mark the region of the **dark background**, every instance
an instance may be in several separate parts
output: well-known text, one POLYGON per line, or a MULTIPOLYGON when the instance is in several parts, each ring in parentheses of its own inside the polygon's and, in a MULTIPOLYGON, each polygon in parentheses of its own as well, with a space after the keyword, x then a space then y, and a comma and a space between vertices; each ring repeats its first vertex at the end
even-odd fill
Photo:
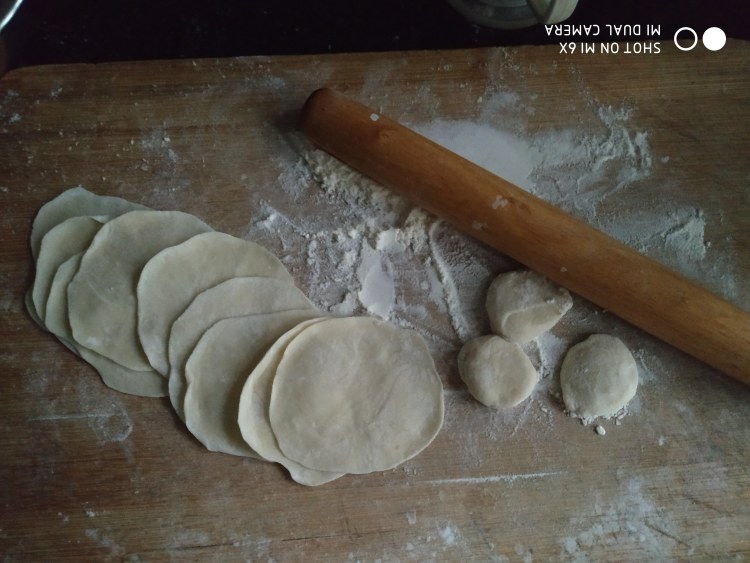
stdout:
MULTIPOLYGON (((333 0, 316 2, 308 0, 182 0, 24 0, 17 14, 0 36, 5 48, 8 68, 49 63, 91 62, 172 58, 184 58, 423 49, 557 43, 561 38, 548 36, 541 25, 522 30, 504 31, 478 26, 467 21, 444 0, 333 0)), ((566 23, 658 24, 662 26, 661 39, 670 42, 677 28, 684 26, 694 27, 699 36, 710 26, 722 27, 728 37, 750 39, 750 0, 579 0, 578 8, 566 23)), ((604 34, 594 40, 612 40, 604 34)))

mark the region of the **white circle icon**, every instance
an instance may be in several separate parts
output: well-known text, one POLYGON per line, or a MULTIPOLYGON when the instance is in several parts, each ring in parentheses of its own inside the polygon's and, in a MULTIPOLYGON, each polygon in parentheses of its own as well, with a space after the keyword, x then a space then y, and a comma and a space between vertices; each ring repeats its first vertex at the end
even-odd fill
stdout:
POLYGON ((711 27, 706 30, 703 35, 702 38, 703 43, 706 48, 711 51, 719 51, 726 43, 726 35, 722 29, 718 27, 711 27))
POLYGON ((697 45, 698 41, 698 36, 696 32, 692 28, 688 27, 680 27, 676 32, 674 36, 674 42, 678 49, 685 51, 689 51, 693 49, 697 45), (683 47, 678 41, 678 36, 684 31, 690 32, 693 36, 694 40, 692 44, 688 47, 683 47))

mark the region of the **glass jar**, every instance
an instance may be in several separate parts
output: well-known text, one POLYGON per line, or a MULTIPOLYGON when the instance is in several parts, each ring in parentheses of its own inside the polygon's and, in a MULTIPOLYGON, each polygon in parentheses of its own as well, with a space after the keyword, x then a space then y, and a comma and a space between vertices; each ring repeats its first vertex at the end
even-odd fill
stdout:
POLYGON ((516 29, 533 26, 539 23, 557 23, 566 19, 572 14, 577 4, 577 0, 447 0, 451 5, 465 17, 471 21, 480 25, 502 29, 516 29))

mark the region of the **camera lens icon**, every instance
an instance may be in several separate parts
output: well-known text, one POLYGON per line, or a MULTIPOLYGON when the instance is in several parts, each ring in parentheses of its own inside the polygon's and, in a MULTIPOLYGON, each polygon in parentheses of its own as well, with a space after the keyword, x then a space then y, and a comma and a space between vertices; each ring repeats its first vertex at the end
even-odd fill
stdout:
POLYGON ((726 35, 722 29, 718 27, 710 27, 704 33, 702 39, 704 46, 711 51, 719 51, 726 43, 726 35))
MULTIPOLYGON (((693 29, 689 27, 681 27, 676 32, 674 36, 674 42, 677 48, 683 51, 689 51, 693 49, 697 46, 699 40, 697 32, 693 29), (684 46, 679 40, 682 39, 687 39, 692 36, 692 42, 684 46)), ((702 41, 706 49, 713 51, 717 51, 724 47, 726 43, 726 35, 722 29, 718 27, 712 27, 703 32, 702 41)))

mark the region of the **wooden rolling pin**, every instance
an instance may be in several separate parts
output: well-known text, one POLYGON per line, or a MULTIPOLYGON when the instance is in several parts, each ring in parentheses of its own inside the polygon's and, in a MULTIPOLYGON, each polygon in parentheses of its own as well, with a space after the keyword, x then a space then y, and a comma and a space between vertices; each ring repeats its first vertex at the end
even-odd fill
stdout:
POLYGON ((302 130, 313 143, 374 180, 394 190, 418 205, 550 279, 674 346, 750 386, 750 315, 639 253, 497 176, 368 108, 329 89, 319 89, 308 98, 302 113, 302 130))

